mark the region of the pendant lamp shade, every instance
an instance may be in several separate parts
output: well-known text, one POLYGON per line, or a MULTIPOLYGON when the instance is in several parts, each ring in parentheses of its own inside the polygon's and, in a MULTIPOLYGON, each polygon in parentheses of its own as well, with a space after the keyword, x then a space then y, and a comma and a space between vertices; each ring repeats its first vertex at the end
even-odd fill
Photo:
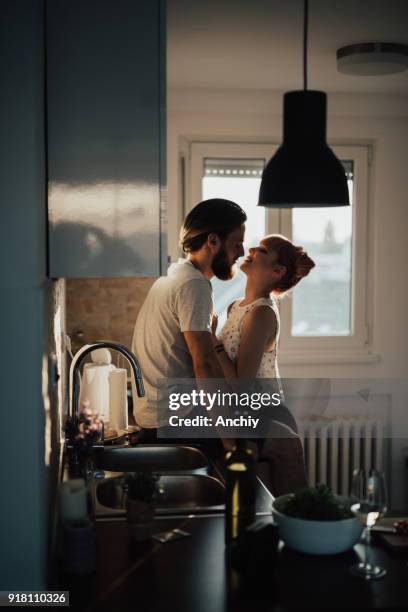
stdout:
POLYGON ((349 205, 349 195, 345 170, 326 142, 326 121, 327 97, 324 92, 309 90, 287 92, 284 97, 283 143, 265 167, 261 182, 258 205, 273 208, 298 208, 341 206, 349 205))

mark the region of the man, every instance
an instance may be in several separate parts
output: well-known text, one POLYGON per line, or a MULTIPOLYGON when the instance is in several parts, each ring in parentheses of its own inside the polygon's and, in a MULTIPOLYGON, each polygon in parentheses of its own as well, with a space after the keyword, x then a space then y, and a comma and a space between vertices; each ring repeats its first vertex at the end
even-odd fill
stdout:
POLYGON ((199 203, 187 214, 180 233, 180 244, 187 257, 170 266, 166 277, 159 278, 152 286, 138 315, 133 336, 132 349, 141 364, 146 396, 138 399, 134 412, 137 424, 143 428, 142 441, 154 440, 157 426, 166 424, 158 421, 157 403, 160 399, 159 379, 175 378, 217 379, 225 378, 215 354, 211 338, 211 326, 213 311, 212 287, 210 281, 214 275, 223 280, 228 280, 234 277, 234 265, 237 259, 244 255, 243 245, 246 215, 242 208, 234 202, 223 199, 211 199, 199 203), (151 437, 146 430, 151 430, 151 437))

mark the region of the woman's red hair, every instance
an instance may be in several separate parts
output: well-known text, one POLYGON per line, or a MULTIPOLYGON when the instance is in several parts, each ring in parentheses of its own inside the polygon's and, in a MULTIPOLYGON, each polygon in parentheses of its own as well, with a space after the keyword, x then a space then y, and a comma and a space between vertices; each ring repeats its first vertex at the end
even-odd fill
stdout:
POLYGON ((315 267, 315 263, 308 255, 302 246, 296 246, 284 236, 277 234, 267 236, 264 240, 268 243, 268 247, 272 248, 277 254, 277 263, 285 267, 286 271, 285 275, 280 280, 277 286, 272 290, 277 293, 283 293, 293 288, 303 277, 307 276, 312 268, 315 267))

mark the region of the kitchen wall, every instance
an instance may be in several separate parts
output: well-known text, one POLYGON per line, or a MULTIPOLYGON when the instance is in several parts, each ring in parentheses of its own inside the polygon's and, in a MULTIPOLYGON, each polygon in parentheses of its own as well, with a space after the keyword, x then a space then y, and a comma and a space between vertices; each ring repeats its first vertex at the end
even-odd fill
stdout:
POLYGON ((130 348, 136 317, 147 293, 155 278, 100 278, 96 279, 66 279, 66 322, 67 332, 71 339, 74 352, 81 344, 94 342, 100 340, 110 340, 121 343, 130 348), (81 341, 78 337, 78 331, 82 331, 84 335, 81 341))
POLYGON ((44 315, 49 286, 46 276, 46 189, 44 123, 44 53, 43 4, 42 0, 30 0, 23 3, 12 0, 4 0, 1 5, 0 35, 1 113, 1 139, 2 179, 0 183, 0 253, 1 399, 2 404, 1 433, 1 510, 0 533, 1 550, 0 590, 36 590, 46 588, 47 510, 45 452, 45 418, 42 388, 44 341, 44 331, 50 323, 44 315))
POLYGON ((51 559, 51 551, 54 541, 58 475, 60 466, 61 430, 66 394, 66 378, 64 340, 65 318, 65 294, 64 281, 47 279, 46 171, 44 109, 44 47, 43 0, 30 0, 22 3, 6 0, 2 4, 2 18, 0 22, 2 96, 0 101, 2 118, 0 143, 3 175, 0 185, 0 238, 1 376, 1 505, 0 538, 1 543, 0 590, 39 590, 46 589, 51 559))

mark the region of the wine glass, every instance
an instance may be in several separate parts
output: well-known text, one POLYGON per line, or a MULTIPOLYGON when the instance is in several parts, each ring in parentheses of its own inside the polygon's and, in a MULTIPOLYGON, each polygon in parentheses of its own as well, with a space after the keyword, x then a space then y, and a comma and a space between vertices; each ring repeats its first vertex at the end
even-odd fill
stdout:
POLYGON ((354 575, 365 578, 366 580, 379 579, 386 575, 387 570, 381 567, 371 564, 369 560, 369 547, 371 536, 371 529, 377 520, 384 516, 387 510, 387 495, 385 483, 385 478, 383 473, 375 470, 354 470, 351 491, 351 495, 352 501, 351 510, 356 516, 365 526, 365 561, 354 565, 349 569, 354 575))

